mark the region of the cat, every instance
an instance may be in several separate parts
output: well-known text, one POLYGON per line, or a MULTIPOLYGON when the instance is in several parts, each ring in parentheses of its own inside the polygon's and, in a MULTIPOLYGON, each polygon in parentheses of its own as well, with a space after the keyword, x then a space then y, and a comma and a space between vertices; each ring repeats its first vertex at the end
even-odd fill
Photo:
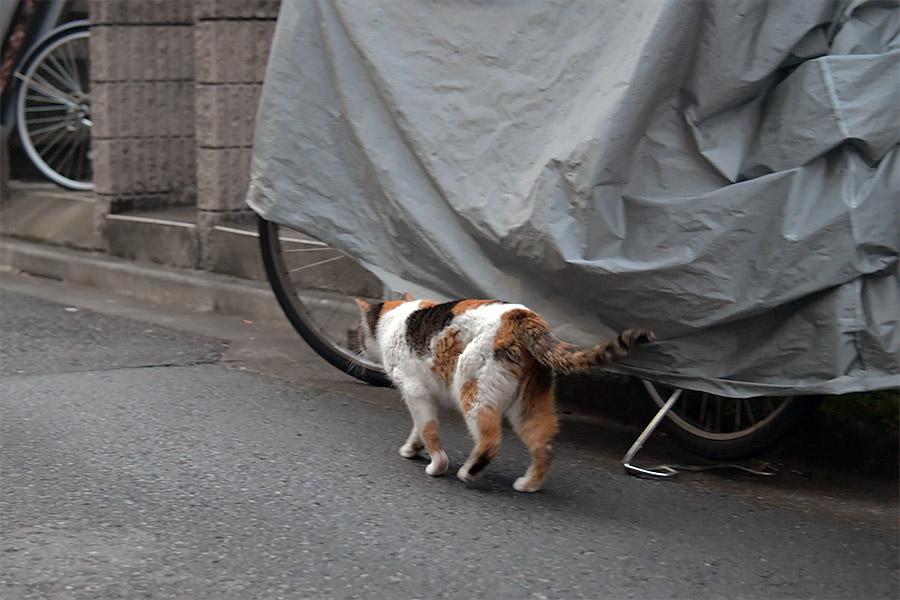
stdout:
POLYGON ((636 345, 655 341, 652 331, 626 329, 610 342, 589 348, 581 348, 560 340, 537 314, 522 305, 490 300, 461 300, 439 304, 429 300, 415 300, 407 293, 403 299, 372 304, 356 298, 360 311, 359 338, 360 352, 370 359, 381 362, 390 380, 399 390, 413 418, 413 429, 398 453, 409 460, 425 449, 431 459, 425 470, 428 475, 439 476, 449 469, 449 459, 439 440, 436 401, 456 403, 476 444, 456 476, 467 483, 475 480, 495 456, 500 448, 502 417, 506 417, 531 454, 531 463, 524 475, 514 481, 514 490, 531 493, 540 489, 547 477, 553 454, 552 440, 559 430, 554 404, 552 372, 573 373, 610 363, 623 357, 636 345))

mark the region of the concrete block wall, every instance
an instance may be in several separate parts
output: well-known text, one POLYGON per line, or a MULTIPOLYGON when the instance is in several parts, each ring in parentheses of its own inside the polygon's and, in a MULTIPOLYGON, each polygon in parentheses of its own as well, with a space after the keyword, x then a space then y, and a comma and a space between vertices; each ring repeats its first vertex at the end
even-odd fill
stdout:
MULTIPOLYGON (((94 0, 90 2, 93 141, 98 236, 102 239, 106 214, 188 204, 195 206, 202 255, 210 232, 215 225, 247 219, 250 215, 244 205, 255 116, 280 0, 94 0)), ((200 258, 201 267, 210 261, 200 258)))
POLYGON ((204 254, 200 264, 207 266, 215 258, 207 255, 212 248, 208 241, 211 230, 216 225, 246 218, 250 215, 244 204, 248 182, 248 175, 255 117, 280 0, 204 0, 194 3, 194 44, 196 79, 195 95, 197 162, 197 201, 199 233, 204 254))
POLYGON ((194 66, 193 3, 165 0, 95 0, 89 3, 93 132, 92 137, 97 230, 102 240, 106 214, 177 204, 194 203, 196 191, 196 165, 194 100, 195 82, 194 66))

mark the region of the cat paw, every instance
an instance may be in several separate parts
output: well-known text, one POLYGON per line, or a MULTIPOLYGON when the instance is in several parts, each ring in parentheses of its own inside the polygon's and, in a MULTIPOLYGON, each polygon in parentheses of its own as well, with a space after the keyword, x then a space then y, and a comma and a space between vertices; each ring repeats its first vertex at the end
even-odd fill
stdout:
POLYGON ((457 472, 457 477, 464 482, 471 483, 475 481, 479 478, 480 474, 474 475, 470 473, 468 467, 464 464, 457 472))
POLYGON ((449 461, 448 456, 444 455, 432 461, 425 469, 427 475, 436 477, 445 474, 449 468, 449 461))
POLYGON ((541 485, 531 485, 528 478, 524 477, 520 477, 514 481, 513 488, 517 491, 527 493, 531 493, 536 492, 540 489, 541 485))
POLYGON ((410 444, 406 444, 400 447, 399 452, 400 456, 407 459, 412 459, 418 457, 422 448, 415 445, 410 444))

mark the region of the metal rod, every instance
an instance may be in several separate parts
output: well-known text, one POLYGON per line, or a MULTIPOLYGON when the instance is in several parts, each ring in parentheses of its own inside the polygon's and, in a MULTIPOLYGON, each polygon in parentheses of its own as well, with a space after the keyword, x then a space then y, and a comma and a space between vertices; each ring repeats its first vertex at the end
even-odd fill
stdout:
MULTIPOLYGON (((634 443, 624 457, 623 462, 626 472, 633 475, 646 475, 656 477, 670 477, 677 474, 677 471, 668 466, 663 466, 646 469, 640 468, 630 464, 633 458, 656 429, 659 424, 682 394, 682 389, 676 389, 634 443)), ((644 384, 648 391, 658 402, 663 402, 655 388, 645 380, 644 384)))

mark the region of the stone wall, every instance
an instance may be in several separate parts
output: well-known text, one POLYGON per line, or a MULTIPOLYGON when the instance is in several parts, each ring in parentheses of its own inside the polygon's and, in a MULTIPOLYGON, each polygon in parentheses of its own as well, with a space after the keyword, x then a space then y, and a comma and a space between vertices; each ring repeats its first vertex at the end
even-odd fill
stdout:
POLYGON ((247 213, 244 203, 247 188, 250 158, 256 111, 280 2, 276 0, 211 0, 194 3, 195 93, 198 221, 202 252, 201 265, 207 266, 212 257, 206 256, 210 246, 206 242, 213 226, 230 221, 247 213))
POLYGON ((91 37, 91 61, 94 177, 98 228, 102 229, 106 214, 180 205, 196 206, 201 243, 213 225, 247 215, 244 205, 255 114, 280 0, 95 0, 90 3, 91 37))
POLYGON ((89 4, 91 62, 92 144, 98 227, 102 229, 106 214, 194 201, 196 176, 194 121, 194 69, 193 6, 188 2, 98 0, 89 4))

